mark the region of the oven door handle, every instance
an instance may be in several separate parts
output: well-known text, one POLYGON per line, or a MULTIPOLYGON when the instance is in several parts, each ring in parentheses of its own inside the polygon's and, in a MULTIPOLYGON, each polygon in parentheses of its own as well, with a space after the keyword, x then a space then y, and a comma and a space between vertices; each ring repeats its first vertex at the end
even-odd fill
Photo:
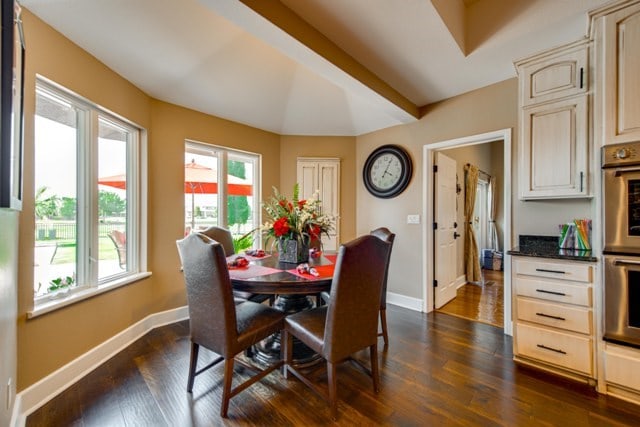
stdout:
POLYGON ((614 259, 613 262, 614 265, 627 265, 640 266, 640 260, 620 259, 614 259))
POLYGON ((632 166, 628 167, 623 167, 615 168, 614 177, 618 177, 625 173, 629 173, 640 172, 640 167, 638 166, 632 166))

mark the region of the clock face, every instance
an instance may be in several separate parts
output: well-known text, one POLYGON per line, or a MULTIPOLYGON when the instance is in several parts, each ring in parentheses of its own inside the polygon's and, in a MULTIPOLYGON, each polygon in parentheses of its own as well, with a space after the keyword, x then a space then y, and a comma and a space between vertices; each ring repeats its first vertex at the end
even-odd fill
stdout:
POLYGON ((395 153, 385 153, 377 157, 373 162, 370 172, 371 183, 380 190, 388 190, 397 184, 401 177, 403 170, 401 159, 395 153))
POLYGON ((399 146, 391 145, 386 145, 374 150, 368 158, 363 169, 363 178, 365 186, 369 192, 375 196, 382 198, 391 198, 401 193, 407 186, 411 178, 412 172, 412 168, 411 159, 406 151, 399 146))

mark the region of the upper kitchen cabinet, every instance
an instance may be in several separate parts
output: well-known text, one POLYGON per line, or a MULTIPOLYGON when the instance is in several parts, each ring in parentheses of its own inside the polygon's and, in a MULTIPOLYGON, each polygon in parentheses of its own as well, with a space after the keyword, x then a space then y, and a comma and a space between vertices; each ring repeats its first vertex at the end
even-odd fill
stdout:
POLYGON ((640 1, 624 1, 595 12, 592 17, 596 65, 600 71, 596 77, 597 86, 595 124, 598 145, 621 143, 640 140, 640 1))
POLYGON ((589 43, 586 39, 527 58, 515 63, 519 75, 520 182, 520 198, 524 200, 534 199, 574 198, 589 196, 589 124, 588 101, 589 91, 588 74, 589 43))

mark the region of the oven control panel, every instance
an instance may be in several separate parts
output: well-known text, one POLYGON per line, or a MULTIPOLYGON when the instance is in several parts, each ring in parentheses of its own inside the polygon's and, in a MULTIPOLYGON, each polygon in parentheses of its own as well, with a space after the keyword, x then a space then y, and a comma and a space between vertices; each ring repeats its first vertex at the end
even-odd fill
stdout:
POLYGON ((611 167, 640 164, 640 142, 633 142, 631 143, 609 145, 602 147, 602 168, 611 167))

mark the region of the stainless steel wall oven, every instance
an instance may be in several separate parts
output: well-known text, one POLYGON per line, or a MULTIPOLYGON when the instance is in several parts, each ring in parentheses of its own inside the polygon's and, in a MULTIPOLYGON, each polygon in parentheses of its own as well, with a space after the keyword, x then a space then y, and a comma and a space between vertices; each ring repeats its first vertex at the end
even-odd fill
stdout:
POLYGON ((640 142, 612 145, 602 147, 604 227, 604 339, 609 341, 640 348, 640 142))

